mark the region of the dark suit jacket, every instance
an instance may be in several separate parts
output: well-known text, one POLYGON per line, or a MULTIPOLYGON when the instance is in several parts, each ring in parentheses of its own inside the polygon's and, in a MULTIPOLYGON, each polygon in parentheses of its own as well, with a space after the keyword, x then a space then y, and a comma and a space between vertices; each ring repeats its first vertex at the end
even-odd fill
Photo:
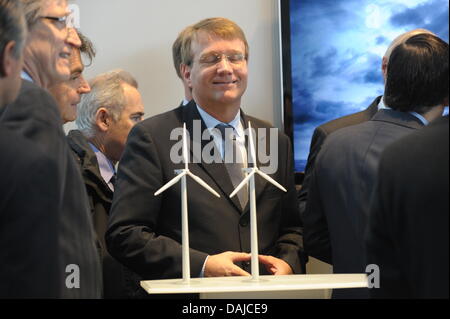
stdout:
POLYGON ((370 210, 366 245, 367 249, 367 263, 380 266, 380 289, 370 289, 371 297, 384 298, 449 298, 449 120, 447 116, 389 146, 383 154, 380 164, 377 186, 370 210))
POLYGON ((57 235, 59 212, 54 198, 59 194, 58 181, 55 173, 57 165, 54 160, 41 151, 35 144, 4 128, 0 128, 0 148, 1 152, 0 161, 0 293, 0 299, 9 298, 57 298, 59 294, 59 255, 57 241, 57 235))
MULTIPOLYGON (((206 128, 198 112, 195 102, 191 101, 188 105, 154 117, 137 124, 130 133, 125 151, 119 166, 117 187, 115 191, 109 226, 106 235, 107 246, 111 254, 146 279, 181 278, 182 274, 180 183, 155 198, 153 194, 175 176, 174 170, 185 167, 183 163, 173 164, 170 155, 171 147, 180 141, 169 139, 173 128, 182 128, 185 121, 192 142, 194 125, 198 125, 202 133, 206 128)), ((187 178, 189 209, 190 268, 192 277, 198 277, 202 269, 206 256, 227 251, 250 252, 249 206, 242 212, 237 198, 229 199, 233 187, 225 167, 222 163, 218 164, 190 163, 189 169, 217 191, 222 196, 218 199, 191 179, 187 178)), ((293 175, 293 161, 291 156, 289 139, 279 131, 278 140, 278 170, 271 176, 288 189, 288 193, 284 193, 258 176, 255 179, 257 195, 259 247, 261 253, 278 257, 286 261, 296 273, 300 272, 301 227, 296 202, 293 175)), ((267 124, 255 118, 243 115, 245 127, 249 119, 254 128, 270 128, 267 124)), ((194 144, 190 151, 196 148, 202 149, 213 140, 194 144)), ((244 269, 249 270, 248 265, 243 265, 244 269)))
MULTIPOLYGON (((58 108, 53 98, 43 89, 28 81, 23 81, 22 87, 17 100, 0 111, 0 125, 6 127, 15 133, 35 144, 38 149, 56 163, 55 175, 58 182, 59 193, 53 199, 60 218, 58 228, 58 242, 60 254, 60 263, 58 271, 60 278, 60 298, 96 298, 101 296, 101 270, 95 244, 95 237, 89 212, 87 195, 79 169, 69 148, 61 124, 61 119, 58 108), (80 288, 67 288, 66 279, 73 283, 77 281, 71 281, 76 272, 65 268, 69 265, 77 265, 80 271, 80 288)), ((25 224, 21 227, 36 227, 25 224)), ((23 200, 27 202, 27 194, 23 200)), ((35 237, 28 240, 37 240, 35 237)))
POLYGON ((299 208, 301 216, 303 215, 306 207, 307 200, 310 180, 313 171, 316 158, 326 138, 332 133, 342 128, 362 123, 371 119, 378 110, 378 105, 382 97, 383 96, 378 96, 371 104, 368 108, 362 111, 339 118, 328 122, 317 127, 314 131, 311 142, 310 150, 305 170, 305 176, 300 190, 298 194, 299 208))
POLYGON ((305 247, 307 254, 332 264, 334 273, 365 273, 364 249, 363 234, 365 229, 370 199, 374 186, 379 160, 382 152, 390 143, 424 126, 421 122, 411 114, 382 109, 369 121, 356 125, 341 129, 327 138, 317 158, 310 185, 308 200, 303 218, 305 230, 305 247))

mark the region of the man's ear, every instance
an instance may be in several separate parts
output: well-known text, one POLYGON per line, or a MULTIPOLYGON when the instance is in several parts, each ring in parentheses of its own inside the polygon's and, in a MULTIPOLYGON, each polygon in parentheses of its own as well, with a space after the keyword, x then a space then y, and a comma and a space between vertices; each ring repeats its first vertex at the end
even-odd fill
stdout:
POLYGON ((183 63, 181 64, 180 65, 180 72, 183 78, 183 81, 187 83, 190 88, 192 88, 191 83, 191 70, 190 66, 187 65, 183 63))
POLYGON ((387 75, 387 69, 388 61, 386 57, 383 57, 382 60, 381 70, 382 72, 383 78, 386 79, 387 75))
POLYGON ((111 121, 111 116, 106 108, 102 107, 101 107, 96 111, 95 121, 98 128, 101 132, 107 132, 109 128, 111 121))
POLYGON ((0 76, 3 77, 7 77, 11 75, 13 71, 14 65, 14 63, 18 63, 17 59, 14 56, 14 51, 16 46, 16 42, 14 41, 9 41, 5 46, 3 51, 1 52, 0 53, 0 76))

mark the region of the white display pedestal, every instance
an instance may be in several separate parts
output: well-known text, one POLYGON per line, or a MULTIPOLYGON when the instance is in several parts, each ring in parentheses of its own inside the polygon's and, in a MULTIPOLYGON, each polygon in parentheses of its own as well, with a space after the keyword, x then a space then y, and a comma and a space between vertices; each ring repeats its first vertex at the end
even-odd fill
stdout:
POLYGON ((315 275, 297 275, 275 276, 261 276, 259 281, 252 281, 250 277, 227 277, 199 278, 191 279, 189 283, 184 283, 182 279, 141 281, 141 286, 150 294, 173 294, 200 293, 200 298, 205 299, 220 299, 224 298, 229 299, 266 299, 264 298, 276 299, 309 298, 320 299, 329 298, 331 289, 360 288, 368 287, 367 277, 366 274, 319 274, 315 275))

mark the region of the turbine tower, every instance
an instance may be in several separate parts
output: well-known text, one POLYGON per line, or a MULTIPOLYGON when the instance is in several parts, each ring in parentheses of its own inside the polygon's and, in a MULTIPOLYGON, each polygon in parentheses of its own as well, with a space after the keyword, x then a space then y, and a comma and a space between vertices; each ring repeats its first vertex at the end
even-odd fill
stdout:
POLYGON ((183 129, 183 144, 182 149, 185 168, 180 170, 175 170, 175 173, 179 175, 175 177, 157 191, 153 196, 157 196, 175 184, 181 179, 181 201, 182 223, 182 267, 183 283, 188 284, 190 281, 190 268, 189 245, 188 213, 187 188, 186 177, 189 176, 214 195, 220 198, 220 195, 215 191, 200 178, 197 176, 191 173, 188 167, 188 155, 186 133, 186 125, 184 122, 183 129))
POLYGON ((256 215, 256 205, 255 182, 255 174, 257 174, 281 190, 287 193, 287 190, 277 182, 269 176, 261 171, 257 166, 255 148, 253 140, 253 136, 252 131, 251 124, 250 121, 248 125, 249 133, 249 139, 250 153, 254 166, 251 168, 244 169, 248 174, 244 180, 237 186, 230 196, 230 198, 234 197, 240 189, 250 182, 249 200, 250 202, 250 216, 251 238, 251 265, 252 281, 259 281, 259 273, 258 250, 257 220, 256 215))

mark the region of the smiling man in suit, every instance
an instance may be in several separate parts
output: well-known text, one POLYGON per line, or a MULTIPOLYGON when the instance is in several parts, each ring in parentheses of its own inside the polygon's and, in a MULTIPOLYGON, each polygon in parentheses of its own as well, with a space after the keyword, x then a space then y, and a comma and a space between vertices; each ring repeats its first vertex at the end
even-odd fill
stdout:
MULTIPOLYGON (((249 275, 250 241, 249 206, 245 188, 233 200, 229 196, 240 181, 231 173, 238 161, 228 164, 223 163, 222 140, 215 126, 227 125, 235 136, 236 152, 241 154, 240 168, 251 165, 247 162, 244 131, 250 121, 258 133, 258 142, 269 144, 269 137, 272 127, 262 121, 244 114, 241 108, 241 98, 247 88, 247 73, 248 45, 243 32, 234 22, 223 18, 213 18, 203 20, 188 28, 182 44, 182 74, 192 90, 193 99, 189 104, 146 120, 136 125, 131 132, 118 171, 118 179, 106 238, 109 251, 116 258, 146 279, 181 278, 182 268, 180 193, 179 187, 172 187, 156 198, 153 194, 174 177, 174 170, 184 167, 182 162, 175 163, 170 151, 179 142, 170 137, 174 129, 180 130, 185 122, 189 133, 193 156, 189 169, 217 191, 221 197, 216 198, 194 182, 188 180, 189 221, 190 237, 190 268, 192 277, 212 276, 249 275), (212 142, 215 146, 214 153, 219 156, 219 162, 207 160, 206 156, 197 157, 195 149, 200 147, 204 156, 212 142), (200 141, 195 139, 196 127, 211 135, 213 139, 200 141), (266 132, 266 139, 262 136, 261 131, 266 132)), ((283 275, 303 272, 300 259, 302 238, 293 177, 293 161, 289 139, 279 132, 272 146, 280 150, 274 156, 279 165, 270 175, 289 191, 284 193, 256 176, 256 191, 258 216, 260 261, 264 266, 260 268, 265 274, 283 275)))

